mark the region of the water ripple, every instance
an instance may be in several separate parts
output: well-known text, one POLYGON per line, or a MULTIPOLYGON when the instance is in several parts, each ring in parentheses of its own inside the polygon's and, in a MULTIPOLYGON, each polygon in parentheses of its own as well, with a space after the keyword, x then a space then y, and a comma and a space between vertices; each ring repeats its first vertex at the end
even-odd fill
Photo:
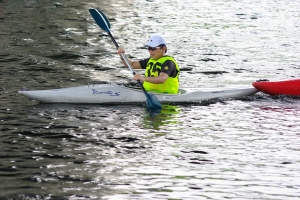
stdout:
POLYGON ((167 41, 169 53, 177 59, 182 70, 180 81, 183 86, 248 85, 259 79, 284 79, 299 76, 299 8, 298 1, 200 1, 195 0, 183 1, 135 1, 131 0, 87 2, 74 0, 61 2, 35 1, 0 1, 0 70, 0 126, 1 144, 0 159, 1 199, 197 199, 299 199, 299 158, 300 154, 299 127, 299 99, 285 96, 272 97, 260 93, 246 98, 208 101, 186 105, 163 105, 162 113, 152 116, 140 105, 120 106, 41 104, 18 95, 17 91, 23 87, 38 89, 69 87, 88 84, 117 82, 132 85, 131 72, 123 67, 110 38, 96 25, 88 12, 88 7, 100 8, 108 17, 113 35, 132 60, 147 57, 149 52, 143 47, 151 34, 158 33, 163 34, 167 41))

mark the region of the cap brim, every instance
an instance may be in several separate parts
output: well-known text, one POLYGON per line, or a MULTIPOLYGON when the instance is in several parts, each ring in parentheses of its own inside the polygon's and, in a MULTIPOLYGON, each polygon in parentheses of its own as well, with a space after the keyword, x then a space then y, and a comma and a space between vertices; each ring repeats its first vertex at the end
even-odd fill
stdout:
POLYGON ((166 44, 152 44, 154 43, 150 44, 152 43, 148 43, 144 46, 149 47, 150 46, 151 47, 164 46, 166 46, 166 44))

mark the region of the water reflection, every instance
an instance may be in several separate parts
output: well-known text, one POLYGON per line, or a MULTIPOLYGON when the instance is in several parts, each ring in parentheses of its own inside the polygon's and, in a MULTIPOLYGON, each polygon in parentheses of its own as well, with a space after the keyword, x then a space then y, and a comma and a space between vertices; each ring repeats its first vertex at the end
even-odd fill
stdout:
POLYGON ((300 98, 300 97, 294 96, 280 95, 274 96, 270 96, 262 93, 260 94, 260 98, 257 99, 259 102, 258 106, 263 110, 269 111, 280 112, 293 112, 297 113, 300 109, 300 104, 299 106, 300 98))
POLYGON ((176 125, 177 121, 178 115, 180 112, 181 108, 176 105, 163 104, 162 107, 162 109, 156 112, 149 112, 149 115, 146 116, 144 120, 144 122, 145 128, 149 129, 160 130, 160 126, 161 127, 168 125, 173 126, 171 125, 176 125))

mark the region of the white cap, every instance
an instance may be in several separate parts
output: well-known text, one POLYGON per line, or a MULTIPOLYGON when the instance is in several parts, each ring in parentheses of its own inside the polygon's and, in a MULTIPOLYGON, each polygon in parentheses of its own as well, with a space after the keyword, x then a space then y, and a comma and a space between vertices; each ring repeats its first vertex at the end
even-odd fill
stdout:
POLYGON ((146 46, 155 47, 159 46, 160 45, 165 45, 166 47, 166 43, 164 39, 164 38, 158 35, 156 35, 152 36, 149 40, 149 41, 146 45, 146 46))

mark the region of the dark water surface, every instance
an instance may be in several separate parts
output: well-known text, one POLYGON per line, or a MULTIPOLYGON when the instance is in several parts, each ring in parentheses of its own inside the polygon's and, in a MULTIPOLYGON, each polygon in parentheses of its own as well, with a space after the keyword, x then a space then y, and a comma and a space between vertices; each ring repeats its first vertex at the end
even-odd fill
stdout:
POLYGON ((58 88, 104 82, 131 83, 131 72, 122 66, 109 37, 97 27, 88 12, 88 8, 99 8, 107 15, 112 26, 112 32, 118 42, 132 59, 145 58, 149 53, 142 47, 153 33, 161 33, 168 42, 168 52, 177 59, 182 69, 180 79, 182 85, 207 86, 236 85, 249 85, 257 79, 277 80, 300 77, 300 17, 299 12, 300 2, 295 0, 231 1, 212 0, 166 1, 148 0, 100 1, 0 0, 0 142, 0 199, 244 199, 300 199, 300 98, 272 97, 259 93, 251 97, 221 101, 205 102, 195 105, 166 105, 158 116, 150 116, 141 105, 121 106, 40 104, 17 94, 21 87, 37 89, 58 88))

